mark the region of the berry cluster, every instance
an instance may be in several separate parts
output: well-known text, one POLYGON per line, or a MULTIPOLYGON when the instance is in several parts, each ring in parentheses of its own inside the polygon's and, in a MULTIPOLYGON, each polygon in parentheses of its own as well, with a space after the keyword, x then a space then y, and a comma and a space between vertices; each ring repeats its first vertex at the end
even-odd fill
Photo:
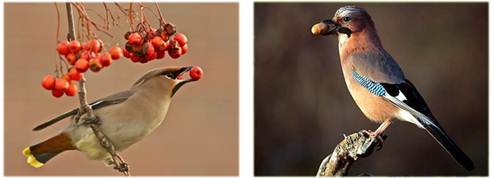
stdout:
POLYGON ((105 67, 107 67, 111 64, 113 60, 117 60, 123 56, 123 51, 119 46, 114 46, 107 52, 103 52, 103 42, 99 39, 93 39, 81 44, 78 40, 68 41, 62 41, 57 44, 57 50, 60 56, 61 56, 71 65, 67 73, 62 73, 62 77, 55 77, 50 74, 45 76, 42 81, 43 88, 52 91, 52 95, 58 98, 65 94, 68 96, 74 96, 78 89, 74 81, 80 81, 83 73, 89 70, 88 69, 94 72, 98 72, 105 67))
MULTIPOLYGON (((53 96, 58 98, 65 94, 68 96, 73 96, 77 93, 78 89, 75 83, 73 82, 69 82, 70 80, 70 76, 65 76, 61 78, 55 78, 53 75, 49 74, 42 79, 42 87, 48 90, 51 90, 53 96)), ((79 81, 80 79, 80 72, 79 74, 79 81)))
POLYGON ((170 24, 167 24, 158 29, 150 28, 144 30, 136 31, 130 31, 125 34, 125 39, 127 40, 123 54, 126 57, 130 59, 134 62, 146 63, 149 61, 156 59, 164 59, 166 50, 171 58, 176 59, 188 52, 187 38, 184 34, 180 33, 176 33, 174 26, 170 24))

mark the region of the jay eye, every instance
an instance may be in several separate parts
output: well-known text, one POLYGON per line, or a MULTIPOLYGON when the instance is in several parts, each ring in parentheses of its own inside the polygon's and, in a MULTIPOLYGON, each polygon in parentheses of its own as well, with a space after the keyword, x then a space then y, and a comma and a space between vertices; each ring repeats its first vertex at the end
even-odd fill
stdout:
POLYGON ((343 21, 346 22, 348 22, 352 19, 349 17, 343 17, 343 21))

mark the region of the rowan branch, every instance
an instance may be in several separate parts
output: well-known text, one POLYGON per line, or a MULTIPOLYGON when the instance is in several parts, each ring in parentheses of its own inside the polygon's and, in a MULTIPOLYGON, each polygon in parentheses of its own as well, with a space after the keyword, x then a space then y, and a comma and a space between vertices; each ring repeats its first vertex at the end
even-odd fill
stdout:
MULTIPOLYGON (((85 78, 83 73, 81 79, 79 82, 79 93, 78 93, 80 105, 79 113, 77 115, 74 119, 77 121, 82 118, 82 123, 89 126, 92 130, 98 139, 102 147, 106 149, 111 156, 115 165, 115 169, 127 176, 129 176, 128 168, 128 164, 116 153, 114 145, 111 141, 99 128, 100 123, 100 119, 96 117, 92 109, 88 103, 86 94, 87 92, 85 85, 85 78)), ((67 2, 66 7, 68 19, 69 32, 68 36, 69 40, 76 40, 75 31, 73 12, 71 3, 67 2)), ((74 4, 75 8, 77 6, 74 4)))
MULTIPOLYGON (((349 169, 352 165, 357 159, 366 157, 371 155, 375 151, 380 150, 383 145, 378 138, 371 136, 364 132, 358 132, 345 137, 344 140, 339 143, 331 154, 324 158, 320 165, 317 173, 317 177, 334 176, 343 176, 347 175, 349 169)), ((385 139, 385 136, 382 137, 385 139)))

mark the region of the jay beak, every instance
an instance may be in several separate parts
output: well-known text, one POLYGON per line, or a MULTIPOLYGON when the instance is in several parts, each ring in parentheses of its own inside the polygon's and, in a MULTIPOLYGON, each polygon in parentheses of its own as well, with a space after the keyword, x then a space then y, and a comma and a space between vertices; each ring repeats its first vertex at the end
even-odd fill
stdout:
POLYGON ((424 129, 460 164, 467 170, 473 170, 474 166, 472 161, 456 144, 448 135, 435 118, 422 97, 414 86, 404 75, 400 67, 392 57, 383 47, 378 36, 374 23, 370 15, 362 8, 351 6, 346 6, 337 10, 333 18, 323 21, 312 26, 311 30, 313 35, 337 35, 339 43, 339 54, 344 78, 349 91, 358 106, 366 117, 370 120, 381 124, 377 130, 371 133, 372 136, 380 136, 395 119, 412 123, 418 127, 424 129))
MULTIPOLYGON (((130 89, 116 93, 90 103, 95 115, 100 119, 101 123, 99 127, 104 134, 111 140, 117 152, 125 149, 144 138, 160 125, 165 118, 172 98, 178 90, 185 84, 196 80, 190 79, 184 79, 183 75, 193 67, 167 67, 165 68, 159 68, 149 71, 136 81, 130 89)), ((40 143, 31 146, 24 149, 23 153, 27 158, 27 163, 36 168, 43 166, 49 160, 60 153, 69 150, 77 150, 86 154, 90 159, 99 160, 104 160, 106 164, 110 166, 113 164, 110 156, 100 144, 99 141, 90 128, 82 123, 78 123, 73 119, 71 123, 59 134, 40 143)), ((78 108, 77 108, 56 117, 32 129, 36 131, 43 129, 63 119, 72 117, 78 114, 78 108)))

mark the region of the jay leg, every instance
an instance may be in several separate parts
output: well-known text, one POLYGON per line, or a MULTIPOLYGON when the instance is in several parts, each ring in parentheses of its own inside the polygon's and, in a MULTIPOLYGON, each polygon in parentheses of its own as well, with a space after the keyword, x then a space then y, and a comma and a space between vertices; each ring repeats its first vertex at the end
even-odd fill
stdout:
POLYGON ((392 122, 391 120, 387 120, 383 122, 375 131, 363 130, 363 132, 369 135, 378 139, 380 143, 382 146, 384 141, 382 137, 383 133, 386 129, 392 122))
POLYGON ((388 126, 393 122, 391 120, 387 120, 383 122, 374 132, 370 132, 370 135, 376 137, 380 137, 388 126))

